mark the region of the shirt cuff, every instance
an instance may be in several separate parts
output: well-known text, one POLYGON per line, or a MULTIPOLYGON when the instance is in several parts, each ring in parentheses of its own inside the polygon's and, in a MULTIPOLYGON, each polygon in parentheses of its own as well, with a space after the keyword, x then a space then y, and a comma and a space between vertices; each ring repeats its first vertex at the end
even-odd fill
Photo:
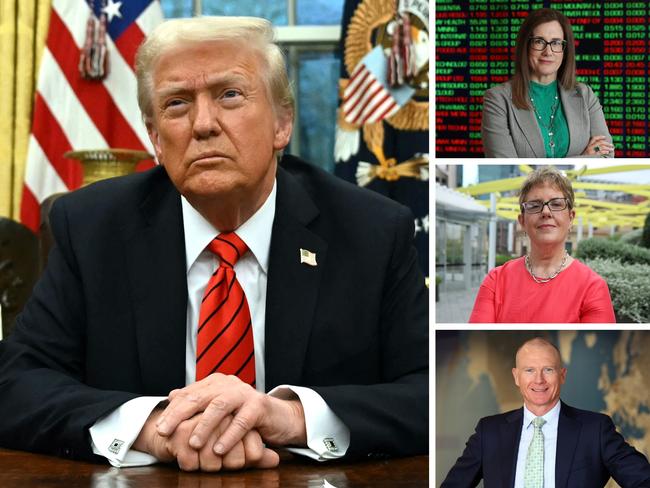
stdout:
POLYGON ((119 467, 129 467, 150 465, 158 462, 157 458, 149 454, 131 449, 145 422, 153 410, 161 401, 165 401, 168 397, 138 397, 123 404, 112 412, 96 421, 94 425, 90 427, 91 446, 95 454, 106 457, 112 466, 119 467))
POLYGON ((290 396, 290 392, 296 393, 303 406, 305 418, 307 441, 307 448, 286 448, 290 452, 308 457, 319 461, 323 461, 341 458, 346 453, 350 443, 350 433, 347 427, 330 408, 320 395, 310 388, 287 385, 279 385, 267 394, 279 398, 284 399, 290 396))

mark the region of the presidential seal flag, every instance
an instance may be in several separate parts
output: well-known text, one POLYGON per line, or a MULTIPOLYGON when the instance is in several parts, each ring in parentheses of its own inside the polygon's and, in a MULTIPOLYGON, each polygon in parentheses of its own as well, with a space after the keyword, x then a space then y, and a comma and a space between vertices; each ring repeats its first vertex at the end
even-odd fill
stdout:
POLYGON ((428 198, 429 160, 428 142, 429 118, 429 33, 429 6, 427 0, 347 0, 344 9, 341 48, 343 53, 339 89, 340 102, 338 110, 335 147, 336 175, 386 195, 410 207, 415 217, 415 238, 423 271, 428 276, 428 247, 429 221, 428 198))
POLYGON ((134 64, 135 52, 144 38, 163 18, 160 3, 156 0, 52 0, 49 29, 38 78, 21 205, 21 221, 33 230, 38 230, 40 219, 40 204, 51 194, 76 189, 81 184, 82 171, 78 162, 65 158, 64 153, 71 150, 117 148, 152 151, 137 103, 134 64))

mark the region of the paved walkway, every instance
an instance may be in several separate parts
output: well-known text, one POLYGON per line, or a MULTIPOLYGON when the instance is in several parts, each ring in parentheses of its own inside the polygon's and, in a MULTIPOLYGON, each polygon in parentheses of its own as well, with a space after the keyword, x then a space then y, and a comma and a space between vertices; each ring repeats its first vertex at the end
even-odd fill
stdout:
POLYGON ((467 323, 473 307, 478 288, 478 286, 468 291, 453 291, 440 293, 440 299, 435 305, 435 311, 436 323, 467 323))

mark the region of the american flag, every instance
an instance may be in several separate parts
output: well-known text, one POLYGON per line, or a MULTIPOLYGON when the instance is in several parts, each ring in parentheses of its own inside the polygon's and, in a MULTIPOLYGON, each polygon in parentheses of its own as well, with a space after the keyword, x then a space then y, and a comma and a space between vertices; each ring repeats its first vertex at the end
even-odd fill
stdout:
POLYGON ((415 218, 415 243, 421 268, 425 275, 429 275, 429 217, 428 152, 429 148, 428 65, 430 51, 428 38, 429 2, 418 0, 345 0, 342 19, 341 64, 339 86, 343 88, 337 120, 334 154, 336 163, 335 174, 344 179, 385 195, 409 207, 415 218))
POLYGON ((342 105, 345 121, 356 126, 361 126, 367 123, 374 123, 389 117, 399 110, 410 98, 415 91, 407 86, 393 88, 388 85, 388 64, 381 46, 377 46, 368 53, 356 67, 350 77, 349 83, 344 92, 342 105))
POLYGON ((71 150, 111 148, 122 148, 152 151, 137 103, 134 65, 135 51, 144 38, 163 18, 159 0, 53 0, 46 46, 42 58, 37 86, 21 207, 21 221, 33 230, 38 230, 40 219, 40 203, 53 193, 69 191, 79 187, 82 173, 79 164, 63 157, 64 152, 71 150), (106 21, 107 76, 102 80, 92 80, 82 77, 79 66, 80 56, 87 41, 87 32, 91 11, 98 20, 104 14, 106 21))

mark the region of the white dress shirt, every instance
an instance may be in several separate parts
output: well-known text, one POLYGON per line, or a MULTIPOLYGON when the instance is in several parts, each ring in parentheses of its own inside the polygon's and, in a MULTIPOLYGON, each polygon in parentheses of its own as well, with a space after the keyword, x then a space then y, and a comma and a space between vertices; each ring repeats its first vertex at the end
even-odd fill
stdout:
MULTIPOLYGON (((251 313, 254 341, 256 380, 256 390, 265 392, 264 337, 267 278, 272 227, 275 214, 276 182, 273 188, 264 205, 248 220, 236 230, 237 235, 246 243, 250 251, 242 256, 234 266, 237 278, 245 292, 251 313)), ((188 298, 186 322, 186 350, 185 381, 187 386, 195 381, 196 359, 196 337, 200 305, 205 287, 210 277, 218 265, 218 258, 205 247, 219 232, 181 196, 185 240, 188 298)), ((139 397, 124 404, 111 413, 96 422, 90 429, 92 447, 94 452, 107 458, 113 466, 120 467, 148 465, 158 461, 155 457, 130 448, 152 410, 167 397, 139 397)), ((280 384, 268 394, 281 398, 288 398, 293 391, 299 398, 304 408, 308 448, 287 448, 291 451, 318 460, 336 459, 344 455, 349 445, 349 430, 327 405, 319 394, 308 388, 280 384)))
MULTIPOLYGON (((546 422, 542 427, 542 432, 544 436, 544 488, 555 488, 555 472, 558 424, 561 404, 559 400, 554 407, 542 417, 546 422)), ((516 471, 514 488, 524 488, 524 477, 528 448, 532 439, 534 431, 534 427, 532 423, 536 416, 524 406, 524 410, 523 423, 517 459, 516 471)))

